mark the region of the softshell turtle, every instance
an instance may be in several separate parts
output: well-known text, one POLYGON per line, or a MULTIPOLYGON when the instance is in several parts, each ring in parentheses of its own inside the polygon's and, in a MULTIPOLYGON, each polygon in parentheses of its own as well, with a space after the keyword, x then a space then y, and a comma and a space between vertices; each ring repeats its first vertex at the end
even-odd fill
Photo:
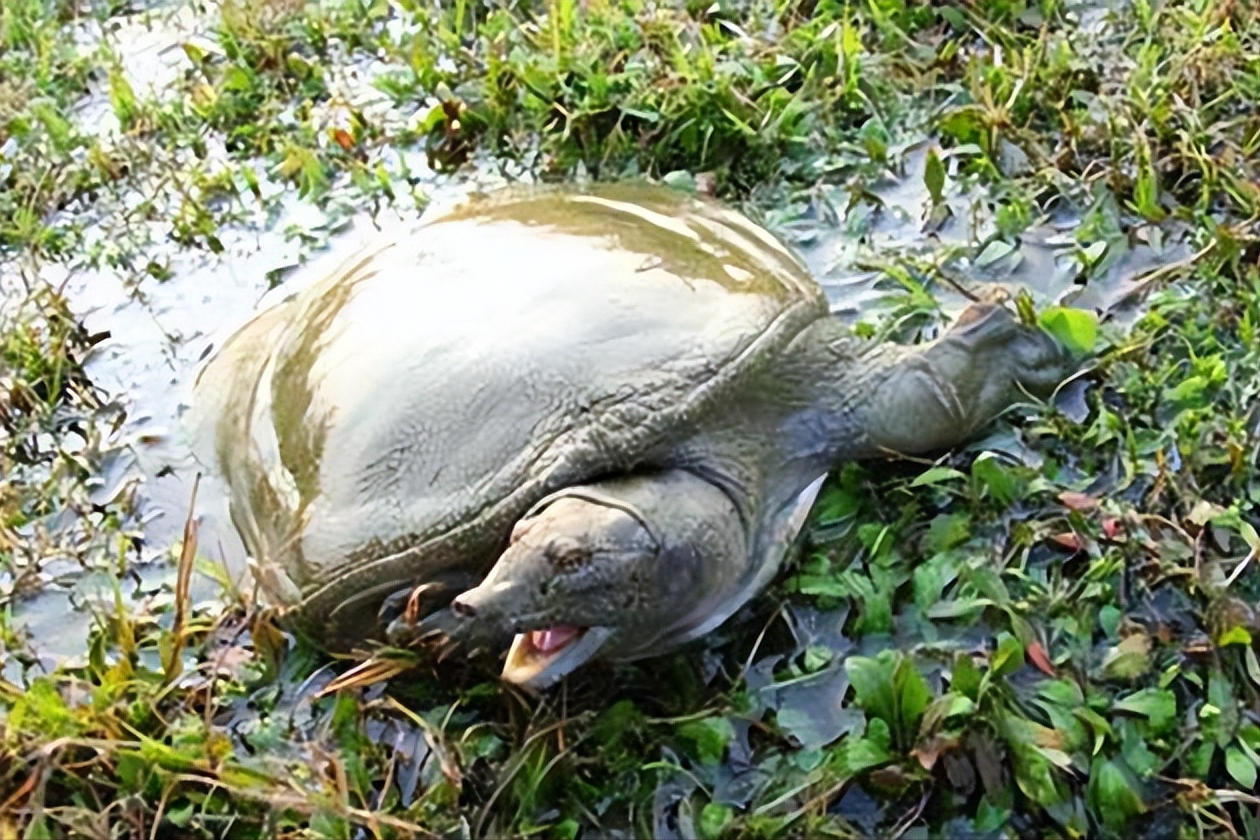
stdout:
POLYGON ((534 687, 548 685, 594 656, 628 659, 660 653, 717 627, 773 577, 828 470, 849 459, 938 450, 962 441, 1027 393, 1045 393, 1066 375, 1067 354, 1047 333, 1021 325, 999 305, 973 305, 935 342, 912 347, 857 338, 829 314, 827 299, 800 259, 776 238, 732 209, 662 187, 624 183, 583 189, 508 188, 425 217, 413 236, 374 244, 321 281, 259 315, 228 340, 199 377, 196 397, 212 459, 229 486, 231 510, 263 588, 300 630, 334 651, 385 639, 409 641, 436 627, 452 638, 513 639, 503 677, 534 687))

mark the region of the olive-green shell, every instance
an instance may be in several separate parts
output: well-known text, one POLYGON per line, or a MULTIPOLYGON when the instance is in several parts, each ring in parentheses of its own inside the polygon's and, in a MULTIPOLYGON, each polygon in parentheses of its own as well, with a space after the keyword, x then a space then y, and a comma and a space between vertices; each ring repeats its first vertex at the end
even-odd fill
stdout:
POLYGON ((735 212, 666 188, 624 183, 582 191, 518 187, 474 198, 443 214, 427 216, 409 238, 375 244, 297 296, 261 314, 234 335, 201 374, 196 399, 211 453, 231 492, 233 517, 272 599, 300 610, 301 626, 332 648, 347 647, 375 632, 375 610, 383 597, 452 565, 487 570, 504 545, 513 522, 539 498, 567 485, 664 461, 701 412, 739 385, 740 375, 827 312, 825 297, 804 266, 773 237, 735 212))

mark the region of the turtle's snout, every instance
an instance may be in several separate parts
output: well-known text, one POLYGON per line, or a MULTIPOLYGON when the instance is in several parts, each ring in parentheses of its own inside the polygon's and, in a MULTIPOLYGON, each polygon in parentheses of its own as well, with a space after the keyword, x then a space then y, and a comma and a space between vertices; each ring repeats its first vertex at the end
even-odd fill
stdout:
POLYGON ((453 614, 462 619, 492 619, 505 611, 514 599, 517 587, 511 583, 500 582, 496 584, 491 582, 484 583, 462 593, 452 600, 450 607, 453 614))
POLYGON ((478 608, 461 594, 452 601, 450 607, 453 613, 459 617, 468 619, 475 618, 478 613, 478 608))

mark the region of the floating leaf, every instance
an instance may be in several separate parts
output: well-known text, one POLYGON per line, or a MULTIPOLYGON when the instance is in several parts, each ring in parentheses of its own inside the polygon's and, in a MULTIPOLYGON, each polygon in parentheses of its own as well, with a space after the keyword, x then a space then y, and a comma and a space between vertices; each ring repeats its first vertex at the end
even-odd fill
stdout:
POLYGON ((976 258, 976 264, 980 267, 984 268, 1009 256, 1016 250, 1014 245, 1008 243, 1000 240, 995 240, 990 242, 976 258))

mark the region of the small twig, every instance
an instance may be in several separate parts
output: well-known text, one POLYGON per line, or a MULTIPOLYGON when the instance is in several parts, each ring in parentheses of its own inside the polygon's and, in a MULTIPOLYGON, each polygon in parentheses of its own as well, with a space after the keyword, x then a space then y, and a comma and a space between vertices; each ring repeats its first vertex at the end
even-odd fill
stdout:
POLYGON ((171 636, 171 645, 164 666, 164 674, 167 682, 171 682, 180 675, 182 668, 181 658, 189 610, 189 593, 192 570, 197 550, 197 524, 195 518, 195 506, 201 476, 199 472, 195 478, 190 500, 188 514, 184 524, 182 545, 178 562, 175 590, 175 613, 171 636))
POLYGON ((0 815, 7 814, 21 800, 35 790, 47 771, 46 761, 40 761, 33 769, 21 786, 0 805, 0 815))
POLYGON ((923 794, 918 805, 915 810, 898 824, 890 836, 890 840, 898 840, 912 827, 914 823, 921 815, 930 797, 932 790, 930 786, 923 794))
POLYGON ((1180 260, 1175 261, 1156 268, 1145 274, 1133 279, 1134 286, 1126 292, 1125 297, 1142 294, 1164 277, 1192 267, 1215 248, 1217 243, 1217 239, 1212 239, 1200 250, 1180 260))
POLYGON ((151 840, 157 840, 158 830, 164 816, 168 803, 171 792, 175 789, 176 785, 168 783, 164 788, 155 812, 149 835, 151 840))
POLYGON ((767 621, 759 633, 753 647, 745 661, 736 682, 743 683, 748 673, 769 629, 773 625, 774 621, 782 616, 786 604, 781 602, 775 611, 767 621))
POLYGON ((390 678, 407 670, 410 664, 373 657, 357 664, 349 670, 333 679, 314 696, 318 699, 348 688, 369 686, 390 678))
POLYGON ((1234 569, 1226 580, 1224 586, 1227 588, 1231 586, 1239 576, 1257 556, 1257 549, 1253 548, 1234 569))

